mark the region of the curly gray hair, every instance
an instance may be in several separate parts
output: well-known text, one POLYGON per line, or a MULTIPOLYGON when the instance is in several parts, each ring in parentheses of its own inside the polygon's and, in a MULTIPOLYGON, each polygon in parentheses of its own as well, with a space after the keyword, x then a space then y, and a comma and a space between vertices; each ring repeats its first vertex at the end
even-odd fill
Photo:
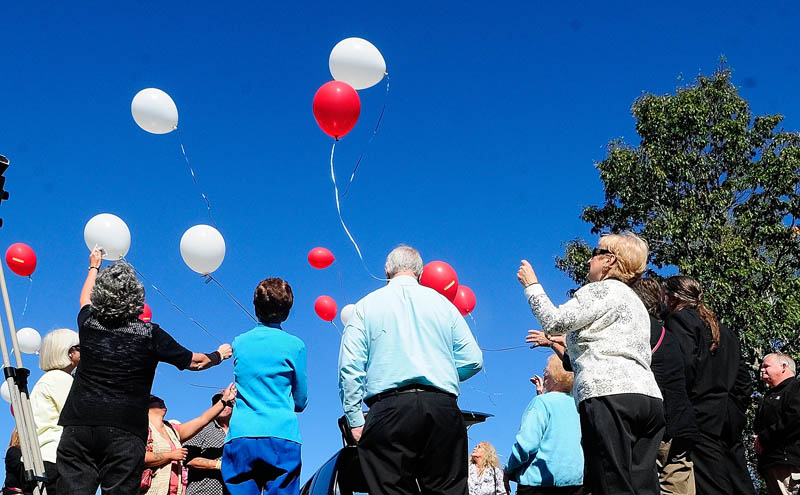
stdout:
POLYGON ((91 303, 94 308, 99 319, 105 321, 123 321, 140 315, 143 309, 145 300, 145 293, 143 285, 137 279, 133 268, 130 264, 121 261, 115 263, 99 272, 90 296, 91 303))

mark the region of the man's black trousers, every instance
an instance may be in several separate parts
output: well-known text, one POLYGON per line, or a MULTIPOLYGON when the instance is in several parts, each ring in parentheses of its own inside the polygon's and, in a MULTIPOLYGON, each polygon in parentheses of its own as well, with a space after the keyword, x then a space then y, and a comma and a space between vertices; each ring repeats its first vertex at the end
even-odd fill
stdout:
POLYGON ((586 399, 579 404, 579 409, 585 465, 584 488, 593 495, 659 495, 660 491, 656 462, 657 453, 665 428, 665 423, 662 400, 641 394, 617 394, 586 399))
POLYGON ((448 394, 430 391, 405 391, 384 398, 372 404, 358 448, 361 467, 371 495, 419 494, 426 494, 466 495, 467 491, 468 451, 466 428, 456 398, 448 394))

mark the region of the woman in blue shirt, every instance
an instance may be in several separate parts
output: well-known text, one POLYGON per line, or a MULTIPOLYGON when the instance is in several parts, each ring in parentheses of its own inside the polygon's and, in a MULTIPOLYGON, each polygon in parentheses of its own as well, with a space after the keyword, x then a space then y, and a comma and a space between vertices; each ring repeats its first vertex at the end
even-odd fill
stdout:
POLYGON ((257 286, 254 296, 255 312, 260 324, 233 340, 234 376, 238 392, 222 458, 222 475, 230 495, 258 495, 265 489, 271 494, 297 495, 299 491, 299 479, 301 467, 301 441, 296 413, 302 412, 307 405, 306 350, 302 340, 283 331, 280 324, 287 319, 293 303, 293 293, 288 283, 280 278, 267 278, 257 286))
POLYGON ((552 355, 548 360, 543 379, 544 394, 534 397, 523 414, 521 425, 504 471, 509 479, 518 483, 517 495, 551 494, 574 495, 582 494, 584 462, 581 444, 581 430, 578 412, 573 398, 570 394, 573 384, 573 373, 565 371, 558 356, 552 355))

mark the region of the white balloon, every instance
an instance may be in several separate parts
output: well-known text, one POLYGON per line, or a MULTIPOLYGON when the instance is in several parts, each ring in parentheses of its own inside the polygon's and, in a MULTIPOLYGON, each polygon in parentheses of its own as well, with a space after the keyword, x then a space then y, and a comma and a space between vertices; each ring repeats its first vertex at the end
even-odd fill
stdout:
POLYGON ((345 82, 357 90, 368 88, 378 83, 386 74, 386 62, 378 49, 368 41, 361 38, 353 37, 342 40, 336 44, 331 52, 329 59, 329 68, 334 79, 345 82))
POLYGON ((224 258, 226 249, 224 240, 221 234, 214 228, 210 226, 201 224, 192 227, 185 232, 182 237, 180 243, 180 252, 185 263, 194 271, 204 275, 214 272, 222 263, 224 258))
POLYGON ((117 260, 124 257, 130 249, 131 237, 129 229, 123 220, 112 214, 104 213, 95 216, 87 222, 84 231, 84 239, 86 244, 90 251, 96 248, 103 248, 103 259, 110 260, 117 260))
POLYGON ((8 382, 4 381, 0 387, 0 395, 5 401, 10 403, 11 399, 8 382))
POLYGON ((133 99, 131 106, 131 112, 136 123, 145 131, 155 134, 165 134, 170 132, 177 128, 178 122, 178 113, 176 105, 170 96, 162 90, 155 88, 147 88, 138 92, 133 99))
POLYGON ((355 308, 355 304, 348 304, 343 307, 340 313, 340 317, 342 324, 346 326, 349 320, 352 316, 355 308))
POLYGON ((16 335, 20 351, 27 354, 34 354, 40 351, 42 339, 38 331, 29 327, 19 329, 16 335))

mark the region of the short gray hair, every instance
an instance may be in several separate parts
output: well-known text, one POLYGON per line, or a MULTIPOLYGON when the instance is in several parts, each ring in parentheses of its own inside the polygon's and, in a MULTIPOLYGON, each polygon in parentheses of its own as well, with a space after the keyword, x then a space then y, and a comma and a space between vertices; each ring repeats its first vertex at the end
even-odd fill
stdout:
POLYGON ((423 263, 420 253, 412 247, 404 245, 400 245, 394 249, 388 254, 385 265, 385 271, 388 277, 391 278, 400 271, 408 270, 413 272, 418 279, 421 276, 423 268, 423 263))
POLYGON ((143 285, 139 282, 131 265, 123 261, 119 261, 104 269, 100 270, 90 297, 91 303, 95 310, 97 318, 103 322, 120 322, 139 316, 143 310, 145 299, 145 293, 143 285))
POLYGON ((796 365, 793 359, 789 355, 779 352, 774 352, 776 353, 771 353, 764 357, 764 360, 771 356, 774 356, 778 363, 782 364, 786 364, 791 373, 796 375, 796 365))
POLYGON ((49 333, 43 338, 39 356, 39 363, 40 367, 43 371, 60 370, 71 365, 72 363, 69 357, 69 352, 70 348, 79 344, 79 337, 78 333, 70 329, 63 328, 54 330, 49 333))

